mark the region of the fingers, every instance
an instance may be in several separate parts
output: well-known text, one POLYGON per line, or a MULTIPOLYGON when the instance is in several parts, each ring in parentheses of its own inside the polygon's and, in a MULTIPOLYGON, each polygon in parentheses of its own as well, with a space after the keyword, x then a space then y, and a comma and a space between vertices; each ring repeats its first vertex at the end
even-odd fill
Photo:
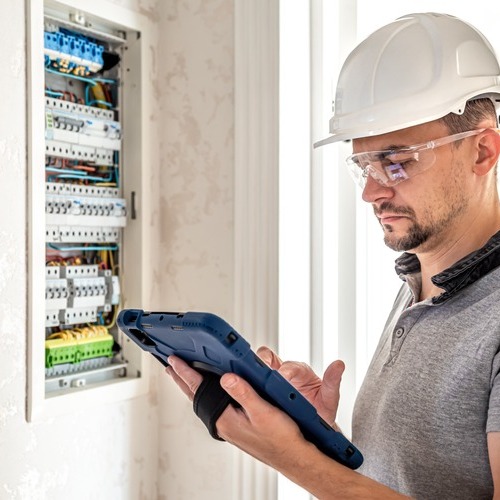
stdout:
POLYGON ((295 378, 299 385, 305 377, 309 378, 312 377, 316 377, 310 366, 305 363, 292 361, 287 361, 283 362, 277 354, 267 346, 261 346, 256 352, 259 357, 272 369, 279 371, 281 375, 291 383, 295 378))
MULTIPOLYGON (((339 360, 330 364, 324 374, 323 381, 316 375, 310 366, 304 363, 292 362, 283 362, 270 348, 262 347, 257 352, 261 359, 273 369, 275 369, 310 401, 316 408, 319 414, 328 422, 334 422, 340 397, 340 385, 345 366, 343 362, 339 360)), ((196 392, 203 380, 203 376, 178 357, 171 355, 168 359, 169 365, 167 371, 186 396, 192 401, 196 392)), ((259 408, 263 410, 262 401, 257 394, 247 382, 233 374, 225 374, 221 380, 222 387, 246 410, 242 414, 247 413, 247 417, 251 418, 248 412, 252 408, 259 408)))
POLYGON ((184 382, 174 371, 170 366, 166 368, 166 373, 171 376, 173 380, 186 396, 192 401, 194 397, 194 395, 187 385, 184 382))
POLYGON ((287 361, 282 364, 279 370, 280 374, 289 382, 293 385, 295 385, 294 382, 300 385, 307 382, 308 383, 312 380, 316 380, 317 377, 310 366, 302 362, 287 361))
POLYGON ((262 346, 257 349, 256 354, 272 369, 278 370, 281 366, 283 362, 275 352, 266 346, 262 346))
POLYGON ((284 449, 296 440, 303 440, 303 436, 297 425, 287 414, 260 397, 250 385, 242 378, 232 373, 226 373, 221 378, 221 387, 241 406, 237 408, 231 405, 227 407, 217 422, 217 433, 227 441, 234 444, 253 456, 267 463, 273 453, 283 457, 284 449))
POLYGON ((175 356, 170 356, 168 359, 169 366, 166 370, 171 376, 184 393, 188 396, 190 400, 193 400, 194 395, 203 380, 203 377, 200 373, 193 369, 181 359, 175 356))

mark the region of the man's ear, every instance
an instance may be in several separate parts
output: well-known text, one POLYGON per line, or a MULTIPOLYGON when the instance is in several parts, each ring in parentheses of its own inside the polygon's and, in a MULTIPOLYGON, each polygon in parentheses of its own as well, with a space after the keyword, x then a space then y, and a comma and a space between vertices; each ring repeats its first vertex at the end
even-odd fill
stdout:
POLYGON ((477 148, 477 155, 473 170, 478 176, 484 176, 494 168, 500 155, 500 135, 496 129, 492 129, 490 128, 481 133, 478 137, 477 148))

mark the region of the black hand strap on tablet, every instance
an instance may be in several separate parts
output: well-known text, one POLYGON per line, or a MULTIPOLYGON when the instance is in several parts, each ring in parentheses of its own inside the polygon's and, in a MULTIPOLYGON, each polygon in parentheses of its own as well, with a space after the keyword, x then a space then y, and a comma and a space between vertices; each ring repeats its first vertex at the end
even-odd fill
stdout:
POLYGON ((203 380, 196 392, 193 401, 193 408, 196 415, 200 418, 207 428, 211 436, 216 440, 225 441, 217 435, 216 424, 218 419, 227 406, 232 403, 236 406, 238 406, 234 399, 230 397, 226 391, 220 386, 220 376, 210 372, 203 372, 203 380))

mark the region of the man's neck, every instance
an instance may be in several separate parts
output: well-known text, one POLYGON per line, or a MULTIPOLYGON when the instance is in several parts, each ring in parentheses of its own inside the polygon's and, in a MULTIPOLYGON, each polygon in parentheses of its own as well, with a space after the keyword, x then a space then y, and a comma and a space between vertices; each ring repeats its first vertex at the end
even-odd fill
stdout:
POLYGON ((431 278, 449 268, 464 257, 484 246, 493 235, 500 230, 500 212, 489 221, 473 221, 468 225, 467 229, 447 235, 447 237, 443 238, 441 244, 430 250, 416 253, 421 265, 422 286, 420 296, 420 301, 441 294, 443 290, 432 283, 431 278))

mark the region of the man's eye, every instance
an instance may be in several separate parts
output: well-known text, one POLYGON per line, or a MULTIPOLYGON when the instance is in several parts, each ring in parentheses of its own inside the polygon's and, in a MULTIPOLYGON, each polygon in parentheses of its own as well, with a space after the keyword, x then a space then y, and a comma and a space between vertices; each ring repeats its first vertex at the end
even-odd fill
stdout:
POLYGON ((401 160, 397 160, 399 161, 393 160, 391 161, 392 165, 403 167, 411 165, 415 160, 413 159, 405 159, 401 160))
POLYGON ((387 156, 387 159, 392 162, 390 163, 396 164, 400 164, 402 165, 416 161, 418 161, 418 152, 414 152, 416 153, 397 153, 387 156))

